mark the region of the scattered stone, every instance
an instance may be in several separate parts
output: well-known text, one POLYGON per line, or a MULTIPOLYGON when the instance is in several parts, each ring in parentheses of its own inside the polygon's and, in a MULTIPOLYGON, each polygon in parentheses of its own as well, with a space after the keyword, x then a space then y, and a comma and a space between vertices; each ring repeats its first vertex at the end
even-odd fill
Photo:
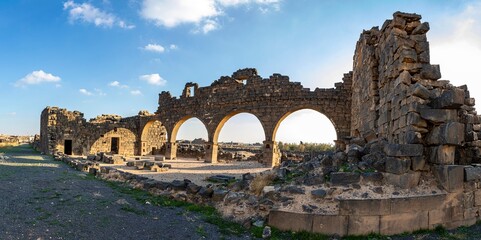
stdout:
POLYGON ((268 226, 265 226, 262 233, 262 237, 263 239, 270 238, 272 233, 271 230, 272 229, 268 226))
POLYGON ((315 198, 324 198, 327 194, 327 192, 323 189, 319 189, 311 191, 311 195, 315 198))
POLYGON ((215 202, 223 201, 225 196, 226 196, 229 191, 221 189, 215 189, 212 194, 212 200, 215 202))
POLYGON ((334 172, 330 174, 330 180, 333 185, 346 185, 350 184, 357 183, 360 181, 360 175, 359 173, 349 172, 334 172))

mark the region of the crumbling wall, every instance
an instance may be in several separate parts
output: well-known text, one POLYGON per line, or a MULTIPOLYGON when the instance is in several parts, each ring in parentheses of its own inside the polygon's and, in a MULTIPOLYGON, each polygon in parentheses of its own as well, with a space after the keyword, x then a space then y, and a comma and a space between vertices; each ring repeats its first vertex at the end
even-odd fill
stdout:
POLYGON ((160 121, 154 121, 146 125, 142 134, 142 155, 147 155, 164 154, 165 148, 165 144, 167 140, 167 136, 165 128, 160 121))
POLYGON ((429 24, 421 21, 421 15, 395 12, 392 20, 387 20, 380 30, 376 27, 362 33, 356 47, 354 58, 351 127, 351 135, 365 137, 366 142, 373 139, 373 135, 387 140, 388 144, 384 147, 386 167, 385 176, 388 182, 397 185, 401 182, 412 181, 419 181, 419 174, 433 168, 435 172, 445 172, 447 165, 460 164, 467 164, 480 161, 479 140, 481 124, 474 107, 475 100, 470 96, 466 86, 455 87, 446 80, 440 80, 441 74, 439 65, 431 65, 430 60, 429 45, 426 34, 429 30, 429 24))
MULTIPOLYGON (((105 152, 109 153, 113 151, 112 144, 113 138, 118 138, 118 146, 117 153, 121 155, 142 155, 141 147, 142 145, 141 139, 142 135, 146 135, 144 142, 150 146, 156 146, 159 150, 165 145, 166 139, 166 134, 165 129, 160 122, 155 120, 155 116, 142 111, 136 116, 126 118, 116 115, 103 114, 87 122, 83 117, 83 113, 76 111, 70 111, 56 107, 47 107, 42 111, 41 118, 41 151, 47 153, 52 154, 58 152, 64 153, 65 149, 65 140, 72 140, 72 155, 83 155, 94 154, 100 152, 105 152)), ((151 152, 145 152, 144 154, 151 154, 151 152)))
POLYGON ((136 151, 135 152, 136 140, 136 136, 131 130, 124 128, 116 128, 113 130, 109 131, 106 133, 101 135, 90 147, 89 154, 95 154, 101 152, 105 152, 107 153, 112 151, 112 138, 119 138, 118 147, 118 154, 126 156, 135 155, 136 151))

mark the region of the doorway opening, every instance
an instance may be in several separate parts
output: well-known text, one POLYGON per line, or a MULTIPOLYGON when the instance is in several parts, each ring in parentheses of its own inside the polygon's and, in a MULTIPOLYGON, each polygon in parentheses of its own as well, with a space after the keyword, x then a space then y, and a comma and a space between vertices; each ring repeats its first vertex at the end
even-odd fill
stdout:
POLYGON ((64 143, 64 154, 68 155, 72 155, 72 140, 65 140, 64 143))
POLYGON ((119 152, 119 137, 112 137, 111 140, 111 153, 114 154, 118 154, 119 152))

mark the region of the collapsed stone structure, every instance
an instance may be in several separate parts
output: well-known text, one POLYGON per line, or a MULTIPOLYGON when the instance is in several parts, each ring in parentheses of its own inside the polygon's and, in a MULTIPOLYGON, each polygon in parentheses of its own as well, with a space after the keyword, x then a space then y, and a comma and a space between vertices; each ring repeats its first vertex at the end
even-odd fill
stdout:
MULTIPOLYGON (((125 119, 117 116, 105 116, 86 122, 81 113, 55 108, 47 108, 42 112, 41 139, 44 152, 65 151, 69 139, 74 155, 117 150, 119 154, 132 155, 155 154, 157 150, 165 146, 166 158, 175 159, 177 150, 176 134, 183 122, 195 116, 207 127, 206 160, 213 163, 217 161, 217 138, 224 123, 235 114, 247 112, 256 116, 264 127, 265 140, 262 147, 263 161, 271 166, 279 166, 279 152, 275 141, 276 131, 281 121, 293 111, 308 108, 324 113, 332 122, 337 132, 336 146, 344 152, 323 156, 298 165, 287 162, 274 170, 280 179, 285 179, 288 174, 305 169, 313 171, 305 175, 295 174, 304 185, 324 187, 315 194, 329 195, 329 191, 349 191, 366 182, 388 185, 403 190, 416 187, 422 177, 437 181, 438 188, 430 194, 419 196, 384 196, 379 198, 333 199, 338 202, 337 212, 329 214, 289 212, 269 208, 269 224, 284 230, 302 230, 342 235, 375 233, 392 234, 434 227, 441 225, 451 228, 472 224, 481 219, 481 166, 475 165, 481 161, 481 119, 474 107, 475 100, 471 97, 466 86, 456 87, 441 79, 440 66, 430 64, 429 44, 425 35, 429 30, 429 23, 420 21, 421 15, 397 12, 381 28, 375 27, 362 33, 356 47, 352 71, 344 75, 343 83, 337 83, 335 88, 309 90, 281 75, 275 74, 268 79, 259 78, 255 69, 239 70, 229 77, 222 77, 207 87, 200 87, 195 83, 187 83, 180 98, 172 97, 168 91, 159 94, 159 106, 155 114, 143 114, 125 119), (311 173, 320 170, 324 173, 322 178, 311 173), (115 136, 120 145, 112 148, 115 136), (374 172, 361 166, 374 167, 374 172)), ((279 189, 292 190, 305 197, 306 193, 297 186, 282 185, 279 189)), ((227 189, 221 199, 227 199, 227 189)), ((270 200, 274 194, 264 194, 270 200)), ((238 195, 234 189, 229 194, 238 195)))
POLYGON ((335 84, 336 88, 308 90, 299 83, 290 82, 288 77, 277 74, 263 80, 254 69, 242 69, 229 76, 224 76, 207 87, 200 87, 195 83, 187 83, 180 98, 174 97, 167 91, 159 94, 159 107, 154 115, 143 115, 127 118, 108 115, 86 122, 80 112, 47 107, 41 115, 42 152, 62 151, 70 138, 74 155, 114 150, 120 154, 128 155, 157 153, 165 145, 165 154, 168 159, 176 159, 176 134, 183 122, 194 117, 204 123, 208 133, 208 140, 206 144, 206 161, 215 163, 217 159, 219 133, 226 120, 239 113, 246 112, 257 116, 264 129, 263 158, 265 163, 271 166, 279 165, 280 157, 276 142, 276 132, 280 122, 292 112, 302 109, 311 109, 321 112, 331 120, 337 132, 337 146, 342 149, 345 144, 360 143, 351 139, 368 142, 377 138, 385 138, 390 143, 385 150, 388 163, 404 167, 395 170, 397 174, 415 170, 422 170, 425 160, 433 164, 467 164, 480 159, 480 120, 474 108, 475 101, 470 96, 466 86, 454 87, 448 81, 442 80, 439 66, 430 64, 429 44, 426 37, 430 24, 420 22, 421 15, 396 12, 393 20, 386 21, 381 29, 376 27, 362 33, 356 47, 352 72, 344 74, 343 82, 335 84), (159 129, 147 137, 145 126, 159 129), (120 147, 116 150, 112 145, 119 141, 120 147), (149 124, 157 121, 154 127, 149 124))
POLYGON ((83 118, 83 113, 76 111, 70 111, 56 107, 46 107, 41 114, 40 147, 41 152, 52 154, 58 152, 70 155, 87 155, 102 152, 124 155, 137 155, 160 154, 165 145, 166 139, 165 129, 155 116, 146 111, 140 111, 138 115, 133 117, 123 118, 117 115, 102 115, 87 121, 83 118))
POLYGON ((208 141, 205 145, 206 152, 205 161, 213 163, 217 162, 218 148, 218 136, 224 124, 233 116, 239 113, 246 112, 255 115, 259 120, 264 128, 265 140, 262 147, 263 161, 270 166, 278 165, 281 157, 275 138, 277 129, 284 118, 296 111, 302 109, 313 109, 325 114, 333 123, 339 139, 344 139, 349 136, 350 126, 350 91, 351 85, 350 74, 346 74, 343 83, 336 83, 336 88, 311 90, 296 82, 290 82, 288 77, 276 73, 268 79, 262 79, 255 69, 244 69, 236 72, 230 77, 224 76, 207 87, 199 87, 194 83, 187 83, 180 98, 172 97, 169 92, 162 92, 159 96, 159 107, 154 115, 146 115, 141 113, 137 116, 122 119, 120 116, 104 115, 86 122, 82 113, 76 111, 72 112, 54 107, 47 107, 41 114, 41 151, 51 153, 56 151, 65 152, 66 144, 72 144, 72 154, 89 154, 99 152, 113 152, 125 155, 140 155, 153 154, 148 150, 151 145, 155 145, 156 150, 165 145, 165 154, 168 159, 175 159, 177 151, 176 135, 181 125, 187 120, 193 117, 198 118, 206 126, 208 134, 208 141), (144 140, 145 133, 150 133, 145 128, 155 121, 159 130, 151 136, 162 136, 155 139, 148 137, 144 140))

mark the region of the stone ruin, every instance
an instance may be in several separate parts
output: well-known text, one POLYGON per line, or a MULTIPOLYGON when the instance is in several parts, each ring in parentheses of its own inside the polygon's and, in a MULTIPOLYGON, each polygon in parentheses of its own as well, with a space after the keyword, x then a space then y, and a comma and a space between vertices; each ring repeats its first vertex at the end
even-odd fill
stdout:
MULTIPOLYGON (((330 191, 311 191, 311 197, 329 195, 341 186, 347 192, 365 183, 373 182, 398 189, 388 196, 380 194, 378 198, 359 196, 333 196, 331 200, 337 204, 334 212, 325 213, 305 211, 301 213, 279 210, 273 203, 268 210, 269 224, 283 230, 302 230, 342 235, 354 235, 371 233, 392 234, 421 229, 431 229, 439 225, 451 228, 473 224, 480 219, 481 201, 481 119, 474 107, 475 102, 465 85, 456 87, 441 78, 440 66, 430 64, 429 43, 426 36, 430 24, 421 21, 421 15, 397 12, 381 26, 362 32, 356 46, 352 71, 343 75, 343 82, 335 84, 335 88, 310 90, 277 73, 267 79, 262 79, 255 69, 243 69, 214 81, 209 87, 200 87, 195 83, 187 83, 179 99, 166 92, 159 94, 159 106, 155 114, 143 114, 125 119, 115 116, 105 116, 86 122, 81 113, 55 108, 47 108, 42 112, 41 129, 42 151, 50 153, 57 151, 64 152, 69 143, 72 147, 72 154, 87 154, 102 151, 130 155, 151 154, 149 147, 165 150, 165 157, 175 160, 177 149, 176 134, 183 122, 195 116, 204 124, 208 133, 205 158, 210 163, 217 162, 218 147, 217 138, 225 122, 237 113, 246 112, 256 116, 264 127, 265 140, 262 147, 263 163, 273 167, 278 177, 303 169, 304 173, 303 185, 321 185, 330 191), (339 151, 298 165, 286 162, 281 164, 275 136, 280 122, 291 113, 301 109, 314 109, 324 114, 332 121, 337 133, 336 146, 339 151), (398 195, 400 191, 408 191, 433 180, 436 190, 418 195, 398 195), (147 139, 143 137, 146 126, 156 126, 147 139), (324 180, 310 173, 321 169, 324 180), (114 137, 119 145, 112 148, 114 137), (306 184, 306 177, 313 181, 306 184)), ((278 188, 270 186, 266 194, 278 188)), ((280 189, 291 189, 283 185, 280 189)))
POLYGON ((87 121, 84 118, 83 113, 76 111, 70 111, 56 107, 47 107, 41 112, 40 151, 45 153, 52 154, 59 152, 69 155, 85 155, 96 154, 101 152, 128 156, 137 155, 143 155, 160 154, 165 146, 166 140, 165 128, 162 126, 161 122, 155 119, 155 115, 151 114, 147 111, 140 111, 138 115, 133 117, 123 118, 117 115, 101 115, 87 121))

